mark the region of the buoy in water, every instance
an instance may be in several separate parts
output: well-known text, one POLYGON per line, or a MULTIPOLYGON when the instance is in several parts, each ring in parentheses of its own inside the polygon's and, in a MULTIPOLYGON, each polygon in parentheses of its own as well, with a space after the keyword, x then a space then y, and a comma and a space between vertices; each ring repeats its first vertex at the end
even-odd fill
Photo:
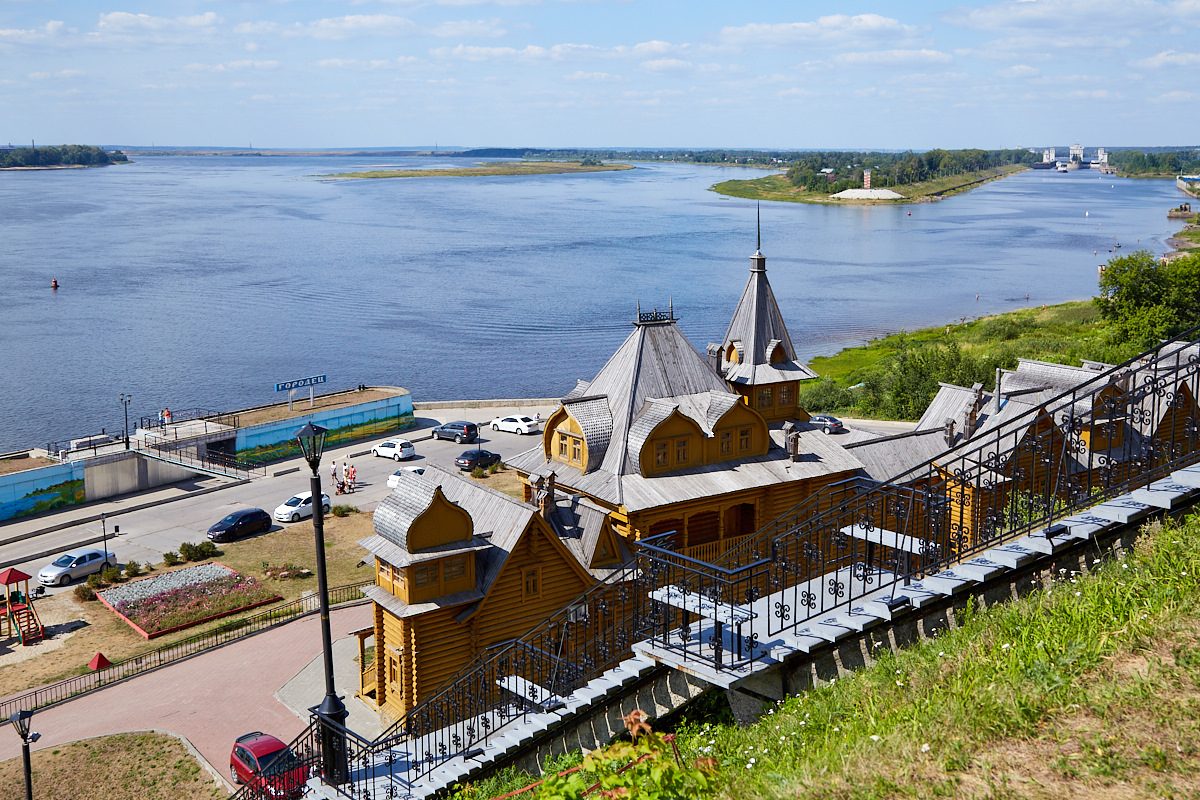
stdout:
POLYGON ((907 214, 909 216, 911 216, 911 211, 908 211, 907 214))
POLYGON ((51 286, 53 290, 57 290, 59 287, 57 279, 52 279, 52 283, 51 286))

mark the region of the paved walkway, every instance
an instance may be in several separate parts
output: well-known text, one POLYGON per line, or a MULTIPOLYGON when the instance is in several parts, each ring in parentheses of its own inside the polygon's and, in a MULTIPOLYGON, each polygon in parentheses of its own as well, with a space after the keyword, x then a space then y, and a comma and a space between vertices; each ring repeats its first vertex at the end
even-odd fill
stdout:
MULTIPOLYGON (((321 652, 319 615, 312 616, 143 675, 126 682, 35 713, 30 726, 42 736, 32 749, 40 750, 82 739, 117 733, 147 730, 168 732, 186 739, 219 775, 226 776, 233 739, 244 733, 260 729, 289 742, 305 728, 306 719, 299 718, 274 695, 321 652)), ((332 611, 330 619, 333 639, 339 639, 372 623, 370 604, 332 611)), ((0 761, 20 756, 20 739, 12 734, 0 735, 0 761)), ((356 664, 335 662, 339 685, 344 671, 352 682, 356 664)), ((318 705, 324 694, 322 686, 310 702, 318 705)), ((346 704, 362 702, 347 694, 346 704)))

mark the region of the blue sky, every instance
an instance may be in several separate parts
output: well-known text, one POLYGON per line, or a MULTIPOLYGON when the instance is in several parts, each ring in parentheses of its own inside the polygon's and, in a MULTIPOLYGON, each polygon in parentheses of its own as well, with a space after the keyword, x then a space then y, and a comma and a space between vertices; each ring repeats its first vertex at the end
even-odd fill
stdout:
POLYGON ((0 142, 291 147, 420 146, 424 145, 853 148, 1007 147, 1049 145, 1180 145, 1200 142, 1195 86, 1200 57, 1200 0, 1002 0, 998 2, 691 2, 636 0, 297 0, 280 2, 89 0, 0 0, 0 142))

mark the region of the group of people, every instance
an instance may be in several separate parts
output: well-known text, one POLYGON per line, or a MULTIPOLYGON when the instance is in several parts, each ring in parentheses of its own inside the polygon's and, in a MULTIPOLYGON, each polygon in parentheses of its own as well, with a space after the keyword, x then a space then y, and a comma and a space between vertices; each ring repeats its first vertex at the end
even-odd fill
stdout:
POLYGON ((345 460, 343 460, 341 468, 341 478, 339 479, 338 465, 336 459, 331 461, 331 478, 337 489, 337 494, 349 493, 353 492, 356 475, 356 468, 345 460))

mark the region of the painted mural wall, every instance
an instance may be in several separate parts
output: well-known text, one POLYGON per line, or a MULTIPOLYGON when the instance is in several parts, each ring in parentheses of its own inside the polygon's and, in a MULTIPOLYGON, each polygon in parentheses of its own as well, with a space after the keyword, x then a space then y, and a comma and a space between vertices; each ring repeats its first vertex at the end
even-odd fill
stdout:
POLYGON ((84 462, 63 463, 0 476, 0 520, 26 516, 66 506, 85 503, 84 462))
POLYGON ((238 429, 235 445, 239 459, 255 463, 265 463, 299 455, 300 451, 294 437, 295 431, 308 422, 329 428, 325 443, 326 453, 344 443, 414 427, 415 421, 411 393, 398 395, 343 408, 315 412, 311 415, 276 421, 238 429))

